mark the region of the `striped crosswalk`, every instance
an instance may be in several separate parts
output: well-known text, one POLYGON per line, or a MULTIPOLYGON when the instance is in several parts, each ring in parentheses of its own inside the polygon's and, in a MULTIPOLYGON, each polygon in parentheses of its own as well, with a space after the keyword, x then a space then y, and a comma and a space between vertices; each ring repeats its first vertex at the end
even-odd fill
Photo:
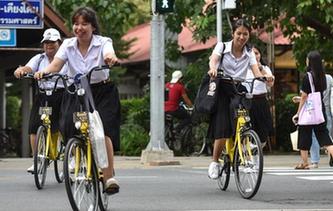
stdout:
POLYGON ((324 168, 305 170, 297 170, 290 168, 265 168, 264 171, 265 174, 280 176, 293 176, 299 179, 305 180, 320 181, 327 181, 333 184, 333 168, 324 168))

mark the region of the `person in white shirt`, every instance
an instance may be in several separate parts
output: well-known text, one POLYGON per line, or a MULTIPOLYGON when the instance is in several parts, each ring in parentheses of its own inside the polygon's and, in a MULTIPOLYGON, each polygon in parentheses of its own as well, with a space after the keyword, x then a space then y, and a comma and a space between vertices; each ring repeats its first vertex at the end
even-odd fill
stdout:
MULTIPOLYGON (((233 37, 232 41, 224 43, 218 42, 214 49, 210 58, 209 65, 210 69, 207 73, 213 78, 217 76, 218 69, 222 69, 226 75, 242 79, 246 79, 248 68, 252 71, 255 77, 263 77, 263 74, 259 70, 255 55, 251 48, 247 44, 250 36, 251 28, 245 19, 238 19, 233 24, 232 30, 233 32, 233 37), (220 60, 223 53, 223 61, 220 60)), ((218 88, 218 94, 217 111, 212 114, 211 117, 207 136, 215 140, 214 142, 213 159, 209 166, 208 173, 209 178, 214 179, 218 179, 221 166, 219 159, 227 139, 233 136, 234 127, 233 126, 233 118, 230 113, 230 107, 231 99, 234 95, 232 86, 233 85, 222 80, 218 88)), ((239 87, 240 91, 247 91, 244 86, 240 85, 239 87)), ((267 80, 271 81, 273 77, 268 77, 267 80)))
MULTIPOLYGON (((54 57, 60 46, 62 41, 59 31, 53 28, 50 28, 44 31, 42 42, 41 40, 44 52, 36 55, 30 59, 28 63, 24 66, 18 67, 14 73, 15 77, 20 78, 27 73, 34 73, 42 70, 46 67, 53 61, 54 57)), ((30 144, 33 153, 35 148, 34 144, 38 127, 42 124, 39 113, 39 107, 44 106, 45 102, 46 95, 39 93, 37 89, 35 97, 31 110, 29 124, 30 144)), ((64 89, 64 85, 60 79, 57 84, 56 91, 51 94, 53 95, 48 97, 48 106, 52 107, 51 123, 51 127, 52 133, 58 132, 59 128, 59 121, 60 107, 64 89)), ((40 89, 50 89, 54 88, 56 77, 54 79, 37 83, 40 89)), ((68 66, 65 64, 60 71, 61 74, 66 74, 68 66)), ((28 172, 33 173, 34 166, 33 165, 27 169, 28 172)))
MULTIPOLYGON (((36 73, 34 77, 39 78, 45 73, 58 72, 65 63, 68 62, 69 68, 68 76, 73 77, 79 74, 87 74, 93 67, 106 64, 110 66, 114 65, 118 60, 114 51, 111 38, 99 36, 99 26, 97 20, 96 12, 92 9, 88 7, 81 7, 76 10, 72 16, 73 30, 75 37, 64 40, 52 63, 41 72, 36 73)), ((109 167, 102 169, 106 193, 113 194, 119 192, 119 185, 113 174, 113 158, 114 150, 119 150, 120 112, 120 103, 118 90, 114 83, 109 80, 109 70, 103 70, 99 71, 94 71, 91 76, 90 85, 96 108, 101 117, 104 128, 109 167)), ((68 97, 62 106, 65 110, 64 117, 61 117, 61 129, 64 131, 65 137, 72 137, 75 132, 75 129, 72 120, 72 114, 75 108, 75 97, 67 96, 70 94, 64 94, 68 97)))
MULTIPOLYGON (((258 135, 264 147, 273 131, 273 125, 272 116, 270 110, 270 106, 267 98, 268 88, 274 86, 274 77, 269 67, 264 63, 260 49, 254 46, 253 45, 252 50, 255 54, 259 69, 263 75, 273 77, 272 81, 266 83, 261 81, 255 80, 253 87, 253 92, 252 90, 253 97, 250 110, 250 116, 252 127, 258 135)), ((246 78, 249 80, 254 78, 253 72, 248 70, 246 78)), ((249 92, 249 84, 245 84, 249 92)))

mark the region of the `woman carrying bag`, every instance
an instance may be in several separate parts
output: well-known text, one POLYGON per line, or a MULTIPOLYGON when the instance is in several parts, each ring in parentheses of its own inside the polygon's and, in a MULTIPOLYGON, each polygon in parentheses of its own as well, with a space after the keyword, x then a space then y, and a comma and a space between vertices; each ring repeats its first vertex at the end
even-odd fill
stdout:
POLYGON ((326 125, 326 120, 325 109, 323 99, 323 93, 326 89, 326 81, 324 69, 321 56, 318 51, 312 51, 308 54, 306 62, 309 74, 304 75, 303 82, 301 88, 301 97, 297 112, 292 118, 292 121, 296 124, 298 124, 299 118, 304 119, 300 115, 302 110, 304 110, 303 106, 309 106, 305 104, 309 95, 314 92, 320 92, 321 96, 321 100, 322 112, 325 119, 324 122, 316 124, 300 124, 298 130, 299 131, 298 138, 298 149, 300 149, 300 154, 302 159, 302 163, 298 164, 294 169, 309 169, 308 158, 308 152, 311 146, 311 134, 313 130, 321 147, 325 147, 330 155, 333 155, 333 144, 326 125), (313 83, 312 90, 311 88, 312 82, 313 83))

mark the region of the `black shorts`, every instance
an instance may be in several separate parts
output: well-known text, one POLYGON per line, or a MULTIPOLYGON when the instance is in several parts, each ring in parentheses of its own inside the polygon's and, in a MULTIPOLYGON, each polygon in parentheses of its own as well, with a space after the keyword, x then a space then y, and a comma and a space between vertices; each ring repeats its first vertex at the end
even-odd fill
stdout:
POLYGON ((61 103, 64 91, 64 89, 56 89, 51 96, 47 96, 44 94, 37 94, 35 98, 31 109, 29 123, 29 134, 36 134, 39 126, 42 125, 41 117, 39 113, 39 108, 45 106, 46 99, 47 99, 49 108, 50 107, 52 107, 52 115, 50 116, 51 124, 51 132, 55 132, 59 130, 59 116, 61 103))
MULTIPOLYGON (((313 130, 315 134, 319 144, 321 147, 326 146, 333 145, 332 140, 329 134, 328 130, 326 126, 326 121, 324 123, 317 125, 313 125, 299 126, 298 131, 299 132, 298 137, 298 149, 303 150, 310 150, 312 142, 312 130, 313 130)), ((326 119, 326 115, 325 118, 326 119)))
MULTIPOLYGON (((113 145, 115 151, 119 151, 120 147, 120 103, 118 89, 114 84, 110 83, 106 83, 96 86, 92 85, 91 89, 97 111, 98 111, 102 120, 104 129, 105 135, 111 138, 113 145)), ((74 126, 73 119, 73 113, 79 110, 79 103, 77 95, 73 95, 65 92, 63 102, 61 106, 60 129, 66 141, 73 136, 79 133, 74 126)))

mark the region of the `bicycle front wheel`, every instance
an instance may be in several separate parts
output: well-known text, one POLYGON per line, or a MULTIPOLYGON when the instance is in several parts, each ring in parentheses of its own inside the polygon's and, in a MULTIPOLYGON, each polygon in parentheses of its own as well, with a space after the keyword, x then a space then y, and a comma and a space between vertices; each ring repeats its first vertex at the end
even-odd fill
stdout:
POLYGON ((48 163, 48 159, 46 153, 46 141, 47 134, 46 129, 44 126, 40 126, 37 131, 36 140, 35 139, 34 159, 34 174, 35 184, 38 189, 42 189, 44 185, 46 178, 48 163))
POLYGON ((253 130, 248 130, 241 134, 241 143, 237 147, 235 151, 234 165, 235 171, 235 175, 236 185, 239 192, 243 198, 249 199, 253 197, 257 192, 260 186, 263 172, 263 154, 259 137, 253 130))
POLYGON ((65 148, 63 140, 61 135, 59 135, 57 142, 57 149, 58 153, 57 154, 57 158, 54 162, 54 167, 55 177, 58 183, 62 183, 64 179, 63 166, 64 166, 63 161, 64 163, 64 154, 65 148))
POLYGON ((228 188, 229 183, 230 179, 230 159, 228 154, 224 154, 223 156, 222 154, 222 159, 220 159, 221 167, 222 167, 220 173, 219 172, 218 184, 219 188, 224 191, 228 188))
POLYGON ((92 159, 91 178, 87 177, 88 164, 87 163, 87 153, 85 143, 81 140, 77 138, 73 138, 68 141, 65 150, 64 169, 64 173, 66 190, 71 206, 74 211, 84 210, 95 211, 98 209, 98 197, 99 195, 98 190, 98 186, 97 169, 92 159))
POLYGON ((106 211, 110 210, 110 205, 109 201, 110 195, 109 195, 105 192, 104 191, 105 188, 104 187, 103 177, 101 175, 99 178, 99 195, 100 193, 99 198, 99 207, 101 211, 106 211))

